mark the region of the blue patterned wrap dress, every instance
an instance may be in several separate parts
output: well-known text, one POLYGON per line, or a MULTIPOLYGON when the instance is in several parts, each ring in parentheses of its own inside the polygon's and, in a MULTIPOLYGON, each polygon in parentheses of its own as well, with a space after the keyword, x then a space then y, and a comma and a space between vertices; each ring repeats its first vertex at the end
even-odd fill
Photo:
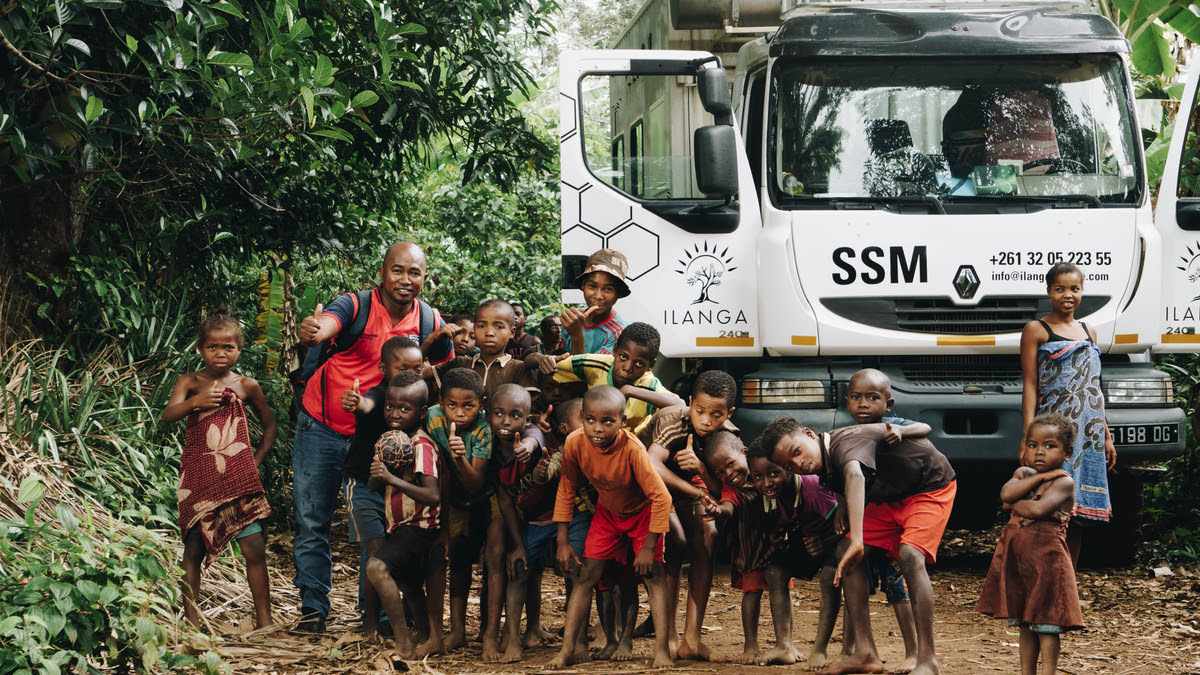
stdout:
POLYGON ((1105 442, 1106 429, 1103 397, 1100 379, 1100 348, 1090 340, 1064 340, 1050 332, 1051 339, 1038 348, 1038 393, 1037 413, 1058 412, 1077 424, 1077 433, 1073 453, 1064 466, 1075 482, 1075 503, 1072 515, 1076 517, 1107 522, 1112 514, 1110 494, 1108 487, 1105 442))

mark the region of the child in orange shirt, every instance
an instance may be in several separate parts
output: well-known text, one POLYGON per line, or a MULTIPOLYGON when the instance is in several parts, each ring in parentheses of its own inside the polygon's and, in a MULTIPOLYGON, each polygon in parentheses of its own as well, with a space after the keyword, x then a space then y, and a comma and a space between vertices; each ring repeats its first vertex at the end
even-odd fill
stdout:
MULTIPOLYGON (((559 670, 587 657, 577 652, 578 634, 586 628, 586 614, 592 590, 601 578, 606 562, 611 559, 627 566, 631 561, 635 572, 646 580, 656 632, 654 668, 663 668, 672 666, 667 640, 667 602, 662 536, 667 528, 671 499, 664 483, 652 466, 643 445, 625 429, 625 399, 615 387, 603 385, 591 388, 582 399, 583 427, 566 438, 554 515, 558 528, 557 563, 563 573, 578 570, 568 606, 562 651, 546 667, 559 670), (582 564, 569 543, 568 528, 575 511, 576 487, 582 474, 597 490, 598 501, 585 546, 582 564)), ((626 585, 621 594, 626 626, 635 620, 637 585, 626 585)), ((623 642, 612 658, 627 661, 631 656, 631 645, 623 642)))

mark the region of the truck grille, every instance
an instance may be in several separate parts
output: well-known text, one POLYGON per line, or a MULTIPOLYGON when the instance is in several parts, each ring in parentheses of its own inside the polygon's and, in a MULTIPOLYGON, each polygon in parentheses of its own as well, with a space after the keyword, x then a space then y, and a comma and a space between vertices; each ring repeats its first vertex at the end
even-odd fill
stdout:
POLYGON ((968 383, 972 385, 1009 387, 1021 385, 1022 375, 1018 356, 1000 357, 993 355, 947 355, 943 356, 925 356, 898 358, 895 362, 907 383, 912 385, 968 383))
MULTIPOLYGON (((885 298, 869 297, 828 298, 820 300, 826 309, 843 318, 877 328, 907 332, 952 335, 973 335, 1011 333, 1020 332, 1026 323, 1049 313, 1051 308, 1049 298, 1043 295, 984 296, 974 305, 957 305, 946 297, 901 297, 885 298)), ((1086 296, 1081 302, 1076 316, 1084 318, 1102 307, 1110 300, 1110 296, 1086 296)))

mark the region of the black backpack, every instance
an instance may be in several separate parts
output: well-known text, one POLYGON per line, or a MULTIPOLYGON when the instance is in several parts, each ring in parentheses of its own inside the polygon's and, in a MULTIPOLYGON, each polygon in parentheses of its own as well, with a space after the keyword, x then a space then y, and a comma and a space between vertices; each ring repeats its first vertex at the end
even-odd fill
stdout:
MULTIPOLYGON (((354 313, 351 322, 338 334, 329 340, 308 349, 299 369, 294 373, 293 381, 302 387, 315 373, 319 367, 335 354, 350 349, 363 333, 370 314, 372 288, 350 294, 354 302, 354 313)), ((436 316, 431 307, 418 298, 416 300, 420 312, 419 325, 419 344, 423 344, 430 334, 434 332, 436 324, 436 316)))

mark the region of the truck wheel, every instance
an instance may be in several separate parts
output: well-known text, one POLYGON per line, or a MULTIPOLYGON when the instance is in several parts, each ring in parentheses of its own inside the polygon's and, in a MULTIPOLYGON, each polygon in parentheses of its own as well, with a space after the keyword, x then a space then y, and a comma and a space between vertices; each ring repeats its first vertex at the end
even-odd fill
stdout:
POLYGON ((1107 525, 1083 528, 1082 536, 1081 564, 1091 567, 1124 567, 1134 564, 1141 540, 1144 502, 1144 482, 1141 478, 1124 474, 1110 474, 1110 490, 1113 512, 1113 517, 1107 525))

